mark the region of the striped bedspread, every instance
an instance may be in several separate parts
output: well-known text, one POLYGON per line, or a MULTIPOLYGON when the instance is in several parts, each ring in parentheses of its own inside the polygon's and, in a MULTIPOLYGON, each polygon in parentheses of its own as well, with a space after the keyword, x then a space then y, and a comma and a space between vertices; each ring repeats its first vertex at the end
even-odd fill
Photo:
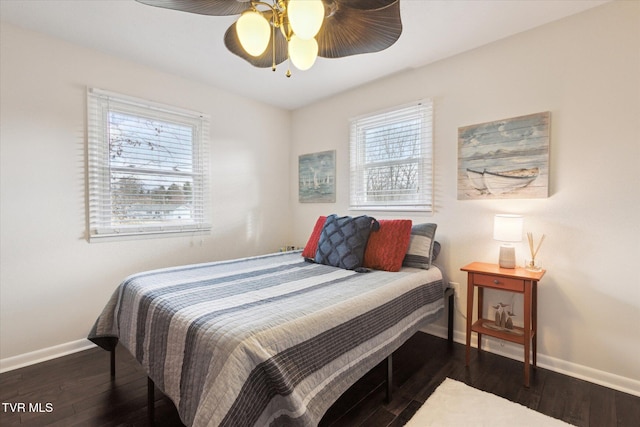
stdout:
POLYGON ((135 356, 155 383, 175 404, 184 423, 189 426, 216 426, 317 425, 324 413, 346 389, 395 350, 420 328, 440 315, 444 306, 442 274, 436 267, 426 270, 407 268, 395 273, 376 271, 361 273, 305 262, 298 251, 228 261, 178 267, 141 273, 128 277, 117 289, 97 320, 88 338, 105 349, 119 341, 135 356))

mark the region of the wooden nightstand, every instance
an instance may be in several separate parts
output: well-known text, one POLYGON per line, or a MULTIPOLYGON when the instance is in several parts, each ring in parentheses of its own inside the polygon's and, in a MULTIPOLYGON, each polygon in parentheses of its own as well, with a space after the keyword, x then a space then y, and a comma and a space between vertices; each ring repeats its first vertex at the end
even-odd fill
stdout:
POLYGON ((532 272, 522 268, 509 269, 501 268, 495 264, 474 262, 460 269, 468 272, 467 293, 466 359, 466 364, 469 365, 471 336, 472 331, 477 333, 477 348, 481 352, 481 339, 483 334, 507 341, 516 343, 524 346, 524 385, 529 388, 530 376, 530 354, 532 354, 532 365, 536 367, 537 313, 537 284, 546 271, 532 272), (491 328, 484 325, 494 324, 494 320, 483 318, 483 294, 484 288, 496 289, 524 294, 524 327, 513 327, 513 332, 491 328), (477 309, 478 321, 472 322, 474 295, 474 287, 478 287, 477 309))

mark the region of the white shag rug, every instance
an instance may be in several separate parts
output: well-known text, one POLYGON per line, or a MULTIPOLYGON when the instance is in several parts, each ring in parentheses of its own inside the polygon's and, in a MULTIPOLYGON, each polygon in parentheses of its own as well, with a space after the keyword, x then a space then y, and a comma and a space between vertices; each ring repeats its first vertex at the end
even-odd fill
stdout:
POLYGON ((566 427, 571 425, 564 422, 542 414, 524 406, 495 395, 468 386, 461 382, 446 378, 405 426, 410 427, 450 427, 473 426, 502 427, 566 427))

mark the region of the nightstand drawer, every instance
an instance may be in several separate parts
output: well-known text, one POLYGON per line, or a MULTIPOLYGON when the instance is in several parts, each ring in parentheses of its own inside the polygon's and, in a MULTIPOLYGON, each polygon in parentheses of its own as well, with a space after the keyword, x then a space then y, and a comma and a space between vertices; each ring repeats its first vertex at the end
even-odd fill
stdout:
POLYGON ((482 286, 518 292, 524 292, 524 280, 508 278, 497 276, 481 274, 476 273, 474 276, 474 285, 482 286))

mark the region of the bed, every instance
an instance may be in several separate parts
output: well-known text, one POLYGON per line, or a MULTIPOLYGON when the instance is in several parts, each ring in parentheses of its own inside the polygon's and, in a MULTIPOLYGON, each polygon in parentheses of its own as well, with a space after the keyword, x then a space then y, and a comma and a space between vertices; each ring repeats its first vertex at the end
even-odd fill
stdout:
POLYGON ((302 257, 299 250, 233 260, 161 269, 132 275, 120 283, 87 338, 112 353, 117 343, 123 344, 145 369, 151 382, 173 401, 183 422, 189 426, 317 425, 325 412, 344 391, 375 366, 387 358, 419 329, 440 316, 445 306, 445 287, 441 270, 436 267, 426 269, 403 267, 397 272, 374 270, 351 270, 310 262, 302 257))

